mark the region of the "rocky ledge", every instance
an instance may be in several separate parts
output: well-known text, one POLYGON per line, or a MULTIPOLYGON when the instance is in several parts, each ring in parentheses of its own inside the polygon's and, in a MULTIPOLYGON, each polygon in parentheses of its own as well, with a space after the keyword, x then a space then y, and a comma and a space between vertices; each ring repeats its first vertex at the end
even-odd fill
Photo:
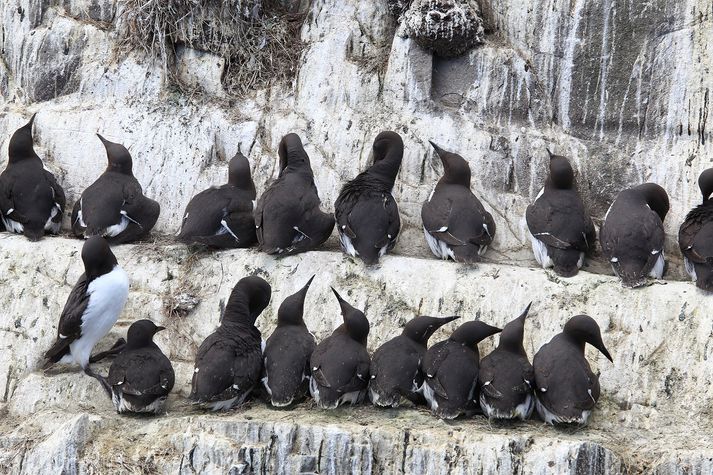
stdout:
MULTIPOLYGON (((403 469, 406 473, 705 473, 712 467, 713 443, 708 419, 712 369, 710 339, 713 326, 706 295, 687 282, 660 282, 635 291, 623 289, 614 277, 583 272, 568 281, 541 269, 487 264, 471 267, 436 260, 387 256, 378 268, 368 269, 335 251, 314 252, 278 260, 250 249, 200 254, 170 243, 150 242, 114 248, 118 258, 131 277, 130 298, 117 326, 98 346, 110 346, 136 318, 150 318, 168 328, 156 340, 176 367, 177 379, 168 415, 156 418, 119 417, 94 380, 65 367, 43 374, 37 370, 43 353, 55 336, 56 324, 67 294, 82 271, 79 240, 52 237, 33 244, 21 237, 4 234, 0 236, 0 301, 9 303, 0 316, 0 466, 19 473, 91 473, 103 471, 189 473, 218 469, 235 473, 389 473, 403 469), (258 273, 273 285, 273 302, 257 321, 264 336, 271 332, 279 302, 317 274, 306 300, 306 323, 320 340, 339 323, 339 308, 328 287, 334 285, 371 319, 370 351, 397 333, 404 322, 416 315, 459 315, 503 326, 533 299, 533 312, 526 325, 525 346, 530 355, 551 338, 571 315, 587 312, 598 321, 615 360, 612 365, 594 350, 587 350, 591 363, 601 372, 602 400, 588 428, 564 430, 547 427, 537 420, 522 424, 490 425, 482 418, 442 422, 420 409, 377 410, 367 406, 323 413, 307 402, 290 411, 271 409, 259 402, 226 414, 202 413, 186 403, 196 346, 214 329, 231 288, 239 278, 258 273)), ((437 332, 431 342, 444 338, 455 323, 437 332)), ((481 353, 488 354, 496 340, 481 343, 481 353)))

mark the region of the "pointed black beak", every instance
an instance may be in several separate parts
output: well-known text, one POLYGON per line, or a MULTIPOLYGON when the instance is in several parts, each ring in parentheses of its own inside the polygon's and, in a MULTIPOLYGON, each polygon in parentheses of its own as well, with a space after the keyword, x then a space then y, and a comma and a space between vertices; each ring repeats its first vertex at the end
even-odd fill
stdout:
POLYGON ((546 150, 548 153, 550 159, 551 159, 555 156, 548 147, 547 149, 546 147, 546 150))
POLYGON ((340 296, 338 292, 332 287, 333 288, 331 288, 337 299, 339 303, 343 318, 346 318, 347 314, 348 314, 355 309, 340 296))
MULTIPOLYGON (((304 290, 309 289, 310 286, 314 279, 316 275, 316 274, 312 276, 311 277, 303 288, 304 290)), ((334 290, 333 288, 332 290, 334 290)))
POLYGON ((34 121, 36 117, 37 113, 34 113, 29 121, 26 125, 25 127, 27 127, 30 129, 32 128, 34 121))
POLYGON ((531 307, 533 302, 531 301, 519 317, 520 318, 526 318, 529 313, 531 307))
POLYGON ((429 142, 434 149, 436 153, 439 157, 440 158, 443 151, 443 149, 441 148, 432 141, 429 141, 429 142))
POLYGON ((156 333, 157 333, 166 329, 165 327, 161 326, 157 326, 155 332, 156 333))
POLYGON ((613 360, 609 352, 602 342, 598 343, 600 344, 594 346, 609 360, 609 361, 613 363, 613 360))
POLYGON ((340 303, 344 301, 341 297, 339 293, 332 287, 330 287, 332 291, 340 303))
POLYGON ((460 318, 460 316, 450 316, 448 317, 443 317, 438 320, 440 320, 442 321, 441 325, 444 325, 452 321, 456 320, 460 318))

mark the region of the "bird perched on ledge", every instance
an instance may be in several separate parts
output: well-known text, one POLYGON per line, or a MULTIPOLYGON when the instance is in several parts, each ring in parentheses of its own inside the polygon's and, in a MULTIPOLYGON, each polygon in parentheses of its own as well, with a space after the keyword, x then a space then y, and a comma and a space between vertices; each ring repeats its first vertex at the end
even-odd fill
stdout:
POLYGON ((319 407, 323 409, 333 409, 347 402, 353 405, 361 403, 366 395, 369 379, 370 360, 366 345, 370 327, 369 322, 363 312, 354 308, 339 296, 336 290, 332 289, 340 305, 343 322, 328 338, 318 344, 312 354, 310 362, 311 368, 310 393, 319 407))
POLYGON ((303 288, 283 301, 278 311, 277 326, 266 342, 263 354, 264 362, 264 376, 262 382, 270 398, 271 404, 276 407, 285 407, 306 396, 308 391, 310 374, 310 358, 316 346, 315 338, 309 331, 303 319, 305 298, 314 275, 303 288))
POLYGON ((72 230, 77 237, 86 238, 97 235, 105 237, 111 244, 118 244, 132 242, 147 236, 157 221, 160 211, 160 205, 155 201, 144 196, 142 188, 132 172, 132 158, 125 146, 109 141, 97 134, 106 149, 108 165, 103 174, 83 192, 80 198, 75 204, 72 215, 72 230))
POLYGON ((46 233, 58 234, 66 202, 64 192, 52 173, 44 169, 42 161, 35 151, 33 144, 32 129, 36 113, 26 125, 17 130, 10 139, 8 150, 8 162, 5 170, 0 175, 0 231, 4 228, 8 231, 25 235, 30 241, 37 241, 46 233))
POLYGON ((699 288, 713 293, 713 201, 710 197, 713 193, 713 168, 705 171, 699 176, 699 186, 703 199, 702 203, 689 212, 679 231, 679 245, 684 257, 686 270, 699 288))
POLYGON ((328 239, 334 227, 334 220, 332 216, 321 211, 319 198, 309 158, 298 135, 293 133, 283 136, 279 146, 280 170, 279 178, 267 188, 257 202, 254 214, 257 236, 261 250, 269 254, 290 255, 315 249, 328 239))
POLYGON ((243 403, 260 380, 262 369, 261 334, 255 325, 256 319, 269 303, 271 295, 271 286, 263 279, 256 276, 242 278, 233 288, 220 325, 215 332, 208 336, 200 346, 196 357, 191 392, 189 397, 194 403, 202 405, 214 410, 228 410, 243 403))
MULTIPOLYGON (((98 360, 90 357, 93 346, 110 331, 122 311, 128 296, 129 282, 127 274, 119 265, 106 240, 98 236, 93 236, 84 243, 81 255, 85 270, 71 291, 59 320, 57 340, 45 354, 44 370, 57 363, 75 363, 80 365, 86 374, 96 378, 98 376, 89 368, 89 363, 98 360)), ((122 346, 115 345, 114 349, 104 355, 119 352, 122 346)))
POLYGON ((562 333, 555 336, 536 353, 534 357, 536 408, 543 421, 549 424, 586 424, 600 395, 599 377, 591 369, 585 355, 585 342, 597 348, 608 360, 613 361, 609 352, 602 341, 600 329, 595 320, 586 315, 579 315, 570 319, 565 325, 562 333))
POLYGON ((444 174, 427 200, 423 205, 421 214, 424 232, 428 245, 435 256, 444 259, 450 258, 457 262, 473 264, 479 260, 493 240, 496 228, 492 215, 486 211, 482 204, 470 189, 471 179, 471 171, 467 161, 457 154, 445 151, 432 142, 430 142, 444 166, 444 174))
POLYGON ((480 397, 479 402, 484 414, 490 419, 512 419, 517 418, 524 420, 529 418, 534 408, 534 399, 532 387, 534 383, 534 371, 523 346, 524 324, 530 308, 531 302, 520 316, 506 325, 501 333, 498 347, 481 360, 479 377, 480 397))
POLYGON ((126 346, 113 362, 109 371, 106 388, 118 413, 142 413, 159 414, 164 412, 167 398, 174 385, 175 379, 174 371, 170 362, 153 340, 154 335, 166 328, 155 325, 151 320, 139 320, 132 324, 127 333, 126 346))
POLYGON ((596 236, 596 231, 577 190, 573 170, 567 158, 553 154, 548 151, 550 155, 549 174, 544 187, 540 192, 534 203, 527 208, 526 219, 535 258, 543 268, 553 267, 555 272, 562 277, 571 277, 577 274, 584 262, 585 255, 593 249, 596 236))
POLYGON ((257 240, 253 211, 255 206, 256 190, 251 176, 249 160, 239 152, 230 161, 228 173, 228 183, 218 187, 212 187, 199 193, 191 199, 185 210, 180 232, 177 239, 187 244, 200 244, 216 248, 244 248, 252 246, 257 240))
POLYGON ((662 279, 665 269, 664 247, 665 237, 663 222, 669 209, 669 200, 666 191, 655 183, 646 183, 620 192, 608 211, 601 229, 600 237, 603 253, 609 260, 614 272, 626 287, 639 287, 644 285, 648 277, 662 279))
POLYGON ((402 160, 404 149, 403 141, 397 133, 388 131, 379 133, 373 144, 373 164, 367 169, 343 187, 335 203, 335 216, 342 249, 347 254, 353 257, 359 256, 366 265, 376 265, 380 257, 392 250, 396 243, 400 230, 400 218, 397 204, 392 195, 392 191, 402 160))
POLYGON ((398 407, 404 398, 415 404, 424 402, 420 392, 424 379, 420 366, 427 350, 427 342, 434 332, 444 325, 458 318, 454 316, 450 317, 440 318, 425 316, 417 316, 406 324, 401 334, 380 346, 373 355, 371 365, 371 378, 369 384, 369 392, 372 403, 377 406, 384 407, 398 407))

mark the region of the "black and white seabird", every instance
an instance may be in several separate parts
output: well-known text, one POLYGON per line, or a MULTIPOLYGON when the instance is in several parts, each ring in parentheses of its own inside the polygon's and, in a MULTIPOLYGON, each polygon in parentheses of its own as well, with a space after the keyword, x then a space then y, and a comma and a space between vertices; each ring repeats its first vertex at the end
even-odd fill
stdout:
POLYGON ((80 198, 75 204, 72 215, 72 228, 75 235, 84 238, 97 235, 105 237, 111 244, 127 243, 146 237, 157 221, 161 209, 157 202, 144 196, 141 185, 132 173, 132 157, 124 146, 107 140, 97 133, 106 150, 108 161, 107 169, 95 182, 85 189, 80 198))
POLYGON ((140 320, 133 323, 129 328, 127 334, 126 345, 110 366, 107 382, 112 401, 118 413, 146 413, 157 414, 164 413, 167 398, 174 385, 175 379, 174 371, 169 360, 153 340, 154 335, 165 328, 161 326, 156 326, 151 320, 140 320))
POLYGON ((373 355, 371 364, 369 390, 371 400, 374 405, 382 407, 398 407, 403 397, 415 404, 422 403, 423 399, 420 393, 424 378, 420 366, 426 352, 428 340, 438 328, 458 318, 454 317, 439 318, 426 316, 420 316, 413 319, 406 324, 401 334, 381 345, 373 355))
POLYGON ((600 240, 604 254, 609 261, 616 275, 621 279, 624 286, 631 287, 639 287, 645 284, 647 277, 662 279, 665 268, 664 247, 665 235, 663 222, 669 209, 669 200, 666 191, 655 183, 646 183, 635 187, 621 191, 608 211, 600 232, 600 240))
POLYGON ((257 236, 261 250, 269 254, 290 255, 315 249, 329 238, 334 227, 334 219, 330 214, 322 212, 320 208, 321 203, 308 156, 298 135, 292 133, 283 137, 279 145, 280 171, 279 177, 265 191, 257 202, 254 213, 257 236))
POLYGON ((599 376, 593 373, 585 356, 585 342, 597 348, 608 360, 613 361, 608 351, 603 343, 599 327, 595 320, 586 315, 580 315, 572 318, 567 322, 562 333, 557 335, 534 355, 536 409, 543 421, 552 425, 556 423, 571 424, 586 424, 600 395, 599 376))
POLYGON ((252 390, 260 381, 262 370, 262 347, 261 334, 255 325, 256 319, 269 303, 271 294, 271 287, 265 280, 255 275, 240 280, 233 289, 218 329, 206 338, 199 348, 196 358, 191 391, 189 398, 196 403, 203 405, 213 410, 228 410, 243 403, 252 390))
POLYGON ((370 360, 366 347, 370 326, 366 317, 362 311, 356 309, 342 299, 336 290, 332 289, 340 305, 343 322, 334 332, 317 346, 312 354, 310 362, 311 367, 310 392, 318 406, 323 409, 333 409, 340 405, 348 402, 353 405, 361 403, 366 395, 369 380, 370 360))
POLYGON ((477 387, 479 371, 479 353, 477 344, 484 339, 502 330, 479 321, 471 321, 463 324, 455 330, 449 338, 434 345, 428 349, 422 362, 422 368, 425 378, 422 388, 422 392, 433 414, 443 419, 453 419, 464 413, 474 412, 477 407, 477 387))
POLYGON ((252 246, 257 240, 253 211, 255 206, 256 190, 251 176, 250 165, 246 157, 239 150, 229 163, 228 183, 218 187, 212 187, 199 193, 191 199, 186 208, 181 228, 177 239, 187 244, 199 244, 216 248, 244 248, 252 246))
POLYGON ((35 118, 34 114, 29 122, 14 133, 10 140, 8 151, 8 162, 5 170, 0 175, 0 220, 6 231, 23 234, 31 241, 37 241, 46 233, 58 234, 66 202, 64 192, 52 173, 44 169, 42 161, 35 151, 33 146, 32 127, 35 118))
POLYGON ((585 255, 594 248, 596 233, 593 223, 585 208, 577 189, 573 170, 567 158, 550 154, 549 174, 544 187, 538 195, 534 203, 527 207, 526 219, 534 255, 538 263, 544 268, 552 267, 557 274, 564 277, 571 277, 577 274, 584 262, 585 255))
POLYGON ((479 400, 482 411, 490 419, 516 419, 527 420, 531 415, 534 408, 533 383, 534 385, 534 371, 523 345, 524 324, 531 305, 530 303, 523 313, 516 319, 508 323, 501 333, 498 347, 481 360, 479 378, 480 396, 479 400))
POLYGON ((89 376, 98 377, 89 367, 91 351, 98 341, 110 331, 122 311, 128 296, 129 282, 127 274, 119 265, 106 240, 98 235, 90 238, 84 243, 81 255, 85 270, 70 293, 60 318, 58 328, 58 339, 45 354, 44 370, 56 363, 78 363, 89 376))
POLYGON ((679 244, 684 257, 686 270, 696 283, 697 287, 709 292, 713 292, 713 201, 710 196, 713 192, 713 168, 705 171, 699 177, 699 187, 701 191, 703 200, 701 204, 689 212, 679 231, 679 244))
POLYGON ((485 253, 495 234, 496 226, 491 214, 487 212, 480 201, 470 190, 471 172, 468 162, 457 154, 445 151, 432 142, 430 142, 444 166, 444 174, 438 182, 428 199, 423 205, 421 214, 426 241, 435 256, 445 260, 449 258, 462 263, 474 263, 485 253))
POLYGON ((310 358, 316 346, 315 338, 309 331, 303 319, 305 297, 314 275, 301 290, 285 299, 278 310, 277 325, 271 336, 267 340, 263 354, 264 362, 264 376, 262 382, 271 400, 271 404, 276 407, 285 407, 307 396, 309 386, 310 368, 310 358))
POLYGON ((397 133, 386 131, 379 134, 373 143, 373 164, 367 169, 343 187, 335 203, 335 216, 342 249, 347 254, 353 257, 359 256, 367 265, 376 264, 381 256, 392 250, 396 243, 400 229, 400 220, 398 206, 391 193, 400 167, 404 151, 403 141, 397 133))

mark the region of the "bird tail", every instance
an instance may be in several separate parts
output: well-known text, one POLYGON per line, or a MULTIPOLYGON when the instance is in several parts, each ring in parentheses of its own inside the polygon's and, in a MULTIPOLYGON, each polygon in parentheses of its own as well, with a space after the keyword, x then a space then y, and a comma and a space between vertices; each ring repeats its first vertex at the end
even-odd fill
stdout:
POLYGON ((53 345, 44 355, 45 361, 43 365, 43 371, 49 368, 62 359, 65 355, 69 353, 71 340, 68 338, 58 338, 53 345))

